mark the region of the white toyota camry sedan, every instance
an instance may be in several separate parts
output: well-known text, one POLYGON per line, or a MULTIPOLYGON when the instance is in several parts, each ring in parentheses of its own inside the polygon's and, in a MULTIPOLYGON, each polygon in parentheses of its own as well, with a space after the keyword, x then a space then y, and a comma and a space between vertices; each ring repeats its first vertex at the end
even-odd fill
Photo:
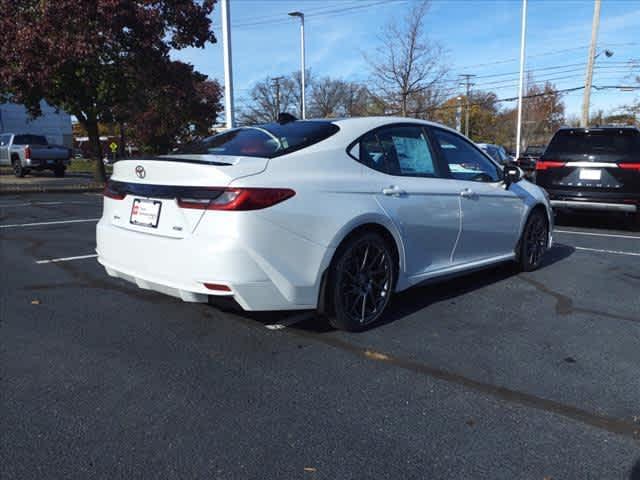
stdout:
POLYGON ((523 270, 537 269, 552 240, 552 211, 545 191, 521 178, 520 169, 500 166, 458 132, 434 123, 403 118, 373 117, 333 120, 293 120, 228 130, 165 156, 147 160, 126 160, 115 163, 113 175, 105 188, 103 216, 97 226, 97 257, 109 275, 191 302, 215 301, 216 297, 229 297, 246 310, 318 309, 337 329, 360 330, 380 320, 394 294, 427 280, 462 273, 506 261, 516 261, 523 270))

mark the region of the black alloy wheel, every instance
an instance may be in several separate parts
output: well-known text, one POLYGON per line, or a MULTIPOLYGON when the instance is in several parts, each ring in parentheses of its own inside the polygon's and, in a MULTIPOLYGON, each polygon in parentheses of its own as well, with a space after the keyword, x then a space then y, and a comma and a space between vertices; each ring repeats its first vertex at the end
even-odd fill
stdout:
POLYGON ((391 298, 395 284, 396 272, 396 262, 394 252, 387 242, 381 235, 371 232, 353 238, 340 248, 333 264, 330 279, 332 286, 333 315, 330 319, 330 323, 336 328, 351 331, 363 330, 380 319, 391 298))
POLYGON ((520 243, 520 256, 519 261, 522 271, 528 271, 536 270, 540 265, 547 249, 549 234, 547 218, 543 212, 539 210, 535 210, 530 215, 525 226, 520 243))

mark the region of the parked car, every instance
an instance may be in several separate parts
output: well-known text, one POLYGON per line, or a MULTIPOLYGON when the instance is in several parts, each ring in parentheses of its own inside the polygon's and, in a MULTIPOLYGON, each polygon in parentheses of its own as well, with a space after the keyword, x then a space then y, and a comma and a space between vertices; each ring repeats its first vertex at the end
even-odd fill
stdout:
POLYGON ((55 145, 49 145, 45 136, 30 134, 24 134, 2 133, 0 137, 0 165, 12 165, 15 177, 22 177, 32 170, 41 171, 47 169, 52 170, 57 177, 63 177, 72 155, 72 150, 63 146, 55 145))
POLYGON ((337 329, 360 330, 380 319, 395 293, 430 279, 462 273, 506 261, 516 261, 523 270, 537 269, 552 240, 552 210, 542 189, 520 178, 522 172, 516 167, 502 168, 458 132, 434 123, 403 118, 373 117, 335 120, 292 121, 231 129, 156 159, 118 161, 105 188, 103 215, 97 226, 97 257, 109 275, 192 302, 231 298, 246 310, 318 309, 337 329))
POLYGON ((640 130, 635 127, 615 127, 580 128, 562 128, 556 132, 545 152, 538 161, 536 167, 536 183, 548 191, 553 208, 598 211, 623 212, 635 215, 640 224, 640 141, 640 130))
POLYGON ((516 163, 525 173, 528 177, 532 177, 535 170, 536 163, 538 159, 544 152, 546 146, 533 145, 527 147, 524 151, 519 158, 516 159, 516 163))
POLYGON ((501 165, 505 165, 513 160, 507 153, 505 149, 500 145, 491 144, 483 143, 478 143, 477 146, 482 150, 489 155, 496 161, 501 165))

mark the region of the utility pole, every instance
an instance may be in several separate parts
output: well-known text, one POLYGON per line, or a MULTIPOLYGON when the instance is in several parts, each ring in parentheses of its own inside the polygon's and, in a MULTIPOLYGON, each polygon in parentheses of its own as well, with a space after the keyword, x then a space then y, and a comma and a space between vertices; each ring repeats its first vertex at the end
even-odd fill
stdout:
POLYGON ((519 84, 518 101, 516 143, 516 159, 520 157, 522 125, 522 120, 524 80, 525 58, 526 36, 527 5, 527 0, 523 0, 522 5, 521 45, 520 54, 520 67, 519 84))
POLYGON ((229 4, 230 0, 221 0, 222 33, 223 39, 224 73, 225 95, 225 112, 226 128, 234 128, 234 110, 233 87, 232 62, 230 27, 230 8, 229 4))
POLYGON ((469 137, 469 124, 470 104, 469 99, 472 83, 470 83, 470 79, 476 75, 470 74, 462 74, 458 77, 464 78, 465 83, 460 85, 465 85, 466 89, 465 110, 465 136, 469 137))
POLYGON ((302 120, 306 119, 306 112, 305 89, 306 66, 305 61, 305 40, 304 17, 304 13, 297 11, 288 13, 288 15, 294 17, 298 17, 300 20, 300 39, 301 45, 300 49, 301 53, 301 110, 302 120))
POLYGON ((280 81, 284 79, 284 77, 283 76, 279 76, 272 79, 273 84, 274 82, 276 92, 275 97, 276 114, 276 118, 275 118, 277 121, 278 116, 281 112, 280 107, 280 81))
POLYGON ((592 84, 593 70, 596 54, 597 39, 600 19, 600 14, 601 0, 595 0, 592 26, 591 41, 589 53, 583 97, 583 101, 581 123, 581 127, 585 128, 588 127, 589 117, 590 99, 592 84))

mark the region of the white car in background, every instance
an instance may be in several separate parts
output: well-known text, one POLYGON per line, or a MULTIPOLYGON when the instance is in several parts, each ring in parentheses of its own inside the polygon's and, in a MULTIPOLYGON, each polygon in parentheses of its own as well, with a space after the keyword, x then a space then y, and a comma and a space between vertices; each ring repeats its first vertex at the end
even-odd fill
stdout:
POLYGON ((230 296, 245 310, 319 309, 337 329, 359 330, 379 320, 394 294, 429 279, 457 274, 506 261, 515 261, 525 270, 537 269, 551 244, 552 216, 548 199, 540 188, 522 179, 519 168, 502 168, 459 133, 435 123, 402 118, 374 117, 337 120, 288 121, 230 130, 157 159, 118 161, 104 192, 104 213, 97 227, 97 254, 109 274, 135 283, 139 286, 198 303, 230 296))

